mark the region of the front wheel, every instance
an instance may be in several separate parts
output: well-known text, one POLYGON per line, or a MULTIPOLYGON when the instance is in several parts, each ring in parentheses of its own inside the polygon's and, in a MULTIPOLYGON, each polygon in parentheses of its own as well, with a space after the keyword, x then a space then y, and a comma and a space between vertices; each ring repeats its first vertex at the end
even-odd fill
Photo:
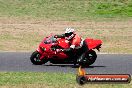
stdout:
POLYGON ((33 52, 30 58, 31 62, 35 65, 42 65, 44 63, 41 59, 40 61, 40 56, 41 56, 39 52, 35 51, 36 52, 33 52))
POLYGON ((91 65, 96 61, 97 55, 95 51, 91 50, 89 51, 85 54, 82 55, 79 62, 79 65, 83 66, 87 66, 91 65))

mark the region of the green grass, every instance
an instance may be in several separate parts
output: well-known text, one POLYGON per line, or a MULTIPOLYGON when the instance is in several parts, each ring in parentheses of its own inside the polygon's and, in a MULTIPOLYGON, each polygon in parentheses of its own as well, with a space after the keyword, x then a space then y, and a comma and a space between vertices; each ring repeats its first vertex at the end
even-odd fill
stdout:
POLYGON ((75 76, 74 74, 57 73, 52 73, 44 72, 46 73, 38 72, 1 72, 0 75, 0 86, 6 85, 10 85, 25 84, 32 84, 37 83, 35 84, 40 83, 40 84, 44 83, 50 85, 60 85, 61 83, 63 84, 68 83, 75 84, 74 80, 75 76))
MULTIPOLYGON (((63 88, 61 87, 66 88, 80 88, 81 86, 76 83, 76 74, 68 73, 58 73, 42 72, 0 72, 0 87, 9 88, 13 88, 11 87, 16 88, 18 87, 23 88, 36 88, 34 87, 41 88, 43 87, 48 88, 63 88)), ((130 84, 99 84, 101 85, 93 84, 87 84, 82 87, 85 88, 89 88, 89 85, 92 88, 105 88, 103 87, 112 88, 125 88, 130 87, 128 88, 132 87, 132 86, 131 82, 130 84)))
POLYGON ((68 20, 73 21, 80 20, 84 20, 102 18, 127 18, 132 17, 132 0, 0 0, 0 16, 23 17, 33 17, 44 18, 53 19, 68 20))

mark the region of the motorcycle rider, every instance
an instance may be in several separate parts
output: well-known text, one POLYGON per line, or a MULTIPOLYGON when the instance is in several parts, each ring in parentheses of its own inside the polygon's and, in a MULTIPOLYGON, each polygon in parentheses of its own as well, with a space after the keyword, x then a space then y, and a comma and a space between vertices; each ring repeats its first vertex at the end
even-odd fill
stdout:
POLYGON ((71 46, 67 49, 63 49, 57 50, 57 52, 61 51, 65 52, 69 52, 75 49, 80 48, 81 48, 81 42, 82 40, 80 36, 76 34, 74 29, 72 28, 66 28, 65 33, 66 34, 58 35, 53 36, 56 38, 65 38, 66 40, 70 45, 71 46))
POLYGON ((78 55, 79 53, 81 55, 83 51, 84 53, 84 50, 88 50, 87 45, 86 47, 86 42, 77 34, 76 34, 74 29, 72 28, 66 28, 65 30, 65 34, 57 35, 53 36, 56 38, 65 38, 68 43, 69 41, 70 47, 67 49, 59 49, 55 50, 58 52, 62 51, 66 53, 67 55, 71 57, 71 59, 75 60, 74 57, 75 59, 73 52, 74 49, 80 50, 79 51, 78 55))

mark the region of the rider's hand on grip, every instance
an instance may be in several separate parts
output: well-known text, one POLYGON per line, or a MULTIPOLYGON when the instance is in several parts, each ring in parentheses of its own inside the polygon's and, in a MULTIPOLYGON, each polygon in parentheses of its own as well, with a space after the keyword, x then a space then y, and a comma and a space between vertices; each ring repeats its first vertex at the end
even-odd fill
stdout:
POLYGON ((63 50, 61 49, 56 49, 56 52, 61 52, 63 50))
POLYGON ((56 35, 54 35, 54 38, 58 38, 58 36, 56 35))

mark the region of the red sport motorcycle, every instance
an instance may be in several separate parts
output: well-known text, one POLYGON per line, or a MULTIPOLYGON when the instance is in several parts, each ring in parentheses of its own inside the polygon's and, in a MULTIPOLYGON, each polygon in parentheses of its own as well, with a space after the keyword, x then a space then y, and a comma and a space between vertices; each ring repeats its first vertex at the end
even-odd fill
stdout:
POLYGON ((85 40, 87 44, 88 50, 80 54, 78 53, 80 50, 75 49, 72 54, 73 54, 75 58, 73 59, 71 59, 69 55, 68 55, 64 52, 56 52, 56 49, 65 49, 70 47, 70 45, 65 38, 55 38, 54 35, 51 34, 50 36, 44 38, 35 52, 33 52, 30 58, 31 62, 36 65, 41 65, 47 63, 49 61, 51 62, 49 63, 58 64, 75 64, 73 65, 78 64, 84 66, 88 66, 94 63, 97 57, 97 55, 95 51, 93 50, 96 49, 99 51, 100 47, 101 49, 102 42, 101 40, 97 40, 89 38, 86 38, 85 40), (83 57, 79 58, 82 54, 83 54, 83 57))

